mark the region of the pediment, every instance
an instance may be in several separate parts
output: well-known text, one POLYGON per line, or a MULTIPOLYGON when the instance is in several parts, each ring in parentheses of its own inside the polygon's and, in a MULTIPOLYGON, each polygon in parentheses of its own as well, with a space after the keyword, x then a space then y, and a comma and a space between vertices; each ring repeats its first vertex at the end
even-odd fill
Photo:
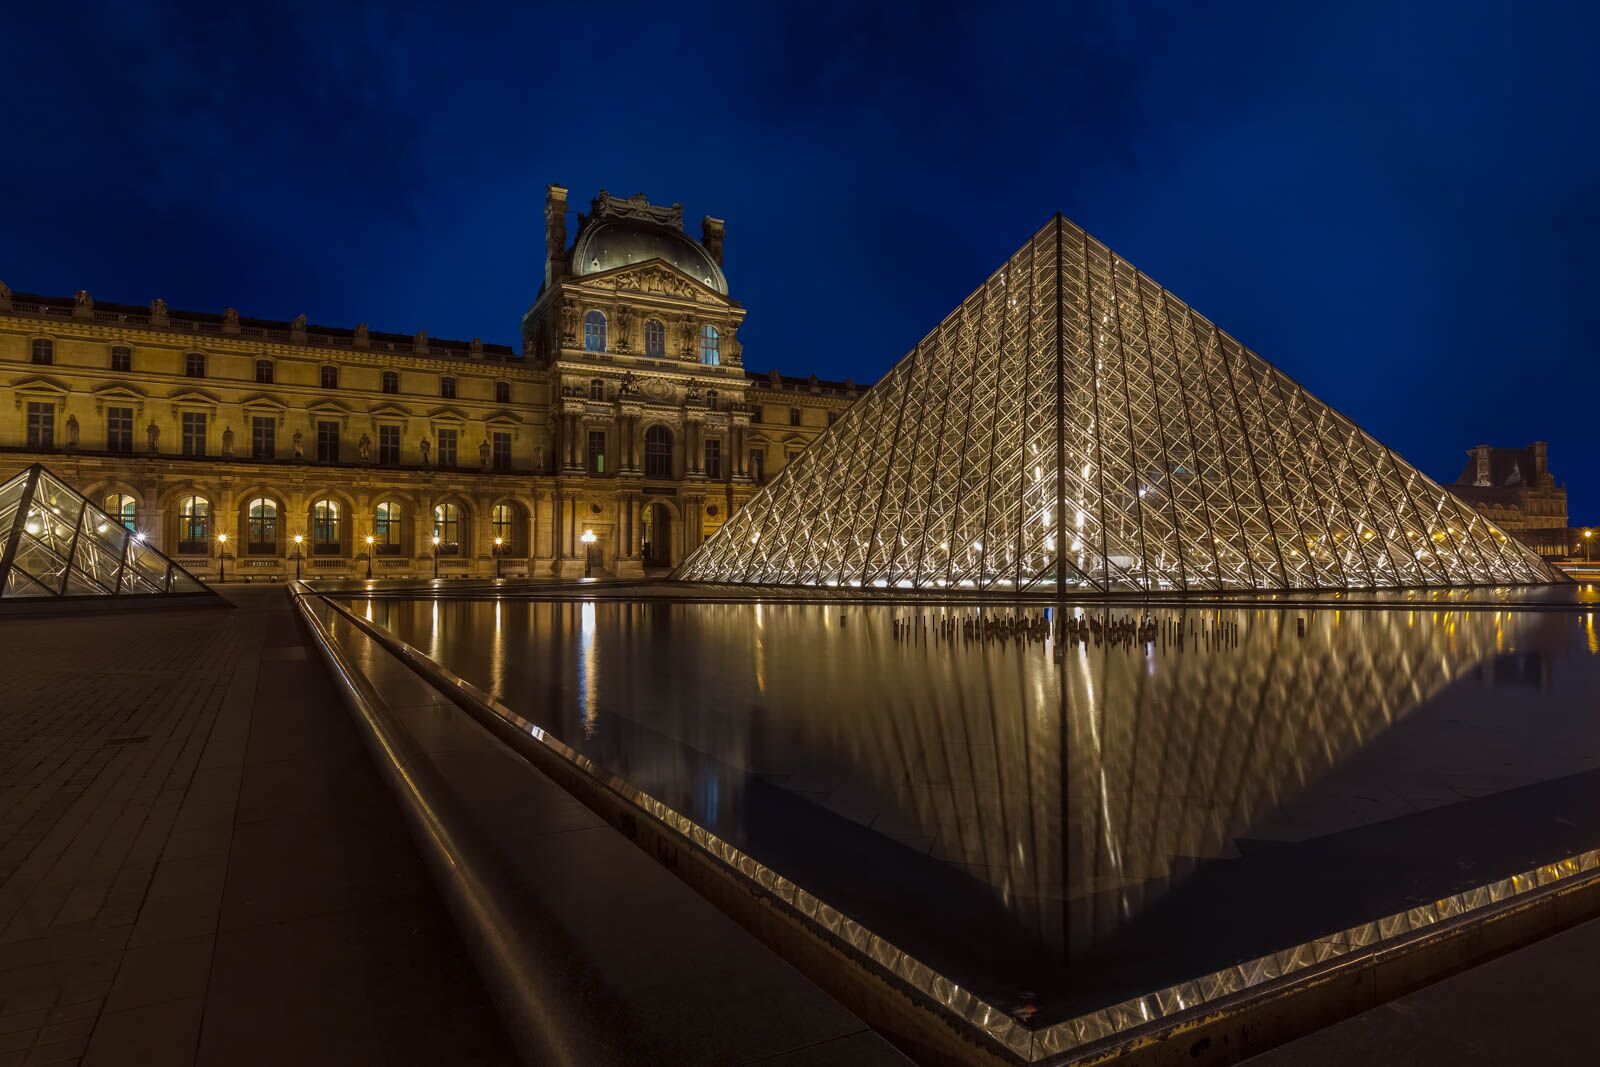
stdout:
POLYGON ((508 410, 501 409, 492 413, 485 418, 485 422, 491 424, 502 424, 509 423, 519 425, 524 421, 521 417, 508 410))
POLYGON ((334 414, 347 417, 351 414, 351 409, 348 404, 330 399, 321 399, 307 405, 307 409, 312 412, 324 414, 334 414))
POLYGON ((427 418, 433 421, 466 423, 468 420, 467 416, 459 409, 447 406, 434 409, 428 413, 427 418))
POLYGON ((69 387, 62 381, 44 375, 36 375, 17 380, 12 387, 18 393, 42 394, 60 397, 70 392, 69 387))
POLYGON ((254 408, 270 408, 281 411, 287 410, 287 405, 275 396, 263 393, 258 393, 244 397, 240 405, 247 410, 254 408))
POLYGON ((391 418, 404 420, 411 418, 411 412, 405 408, 391 403, 381 403, 369 409, 369 415, 374 418, 391 418))
POLYGON ((725 307, 737 306, 734 301, 663 259, 655 258, 640 262, 572 279, 579 287, 596 288, 624 293, 693 301, 697 303, 725 307))
POLYGON ((116 400, 121 399, 142 401, 147 398, 147 392, 122 382, 115 382, 101 385, 91 390, 92 394, 99 400, 116 400))
POLYGON ((219 397, 206 391, 192 388, 176 390, 168 395, 168 399, 175 405, 189 404, 214 407, 220 403, 219 397))

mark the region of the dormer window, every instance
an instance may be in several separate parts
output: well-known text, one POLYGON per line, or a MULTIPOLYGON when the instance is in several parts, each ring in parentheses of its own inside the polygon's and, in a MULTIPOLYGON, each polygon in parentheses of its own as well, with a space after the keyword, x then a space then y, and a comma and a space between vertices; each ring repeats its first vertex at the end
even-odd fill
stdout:
POLYGON ((719 332, 715 326, 706 323, 701 330, 701 358, 703 364, 712 366, 719 365, 720 361, 719 347, 720 343, 719 332))
POLYGON ((597 310, 591 310, 586 314, 584 322, 584 347, 586 352, 599 354, 606 352, 606 341, 607 323, 605 315, 597 310))
POLYGON ((665 357, 665 327, 661 321, 654 319, 646 320, 644 328, 644 335, 645 355, 652 357, 665 357))

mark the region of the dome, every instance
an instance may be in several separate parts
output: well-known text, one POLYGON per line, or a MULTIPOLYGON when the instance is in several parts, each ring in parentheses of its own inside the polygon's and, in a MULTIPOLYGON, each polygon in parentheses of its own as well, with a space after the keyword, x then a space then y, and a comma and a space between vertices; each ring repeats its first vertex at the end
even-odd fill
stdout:
POLYGON ((575 275, 588 275, 654 259, 660 259, 725 296, 728 292, 725 276, 708 252, 698 243, 678 229, 637 219, 611 218, 600 220, 586 227, 576 242, 572 256, 572 270, 575 275))

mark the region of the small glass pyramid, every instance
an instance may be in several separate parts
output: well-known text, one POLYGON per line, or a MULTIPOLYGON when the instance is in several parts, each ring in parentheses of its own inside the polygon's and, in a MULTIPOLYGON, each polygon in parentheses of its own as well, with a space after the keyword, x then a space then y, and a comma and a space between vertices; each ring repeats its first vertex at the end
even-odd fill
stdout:
POLYGON ((1528 549, 1059 214, 677 569, 675 578, 708 582, 832 587, 1109 593, 1323 590, 1558 583, 1568 580, 1528 549))
POLYGON ((206 586, 38 463, 0 485, 0 598, 41 598, 209 593, 206 586))

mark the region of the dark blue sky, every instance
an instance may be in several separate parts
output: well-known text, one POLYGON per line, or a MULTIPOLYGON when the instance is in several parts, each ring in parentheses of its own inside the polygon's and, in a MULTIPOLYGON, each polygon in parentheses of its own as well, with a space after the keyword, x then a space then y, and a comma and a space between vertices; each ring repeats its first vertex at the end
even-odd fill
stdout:
POLYGON ((478 5, 29 5, 8 14, 0 96, 8 105, 0 183, 0 276, 18 291, 91 291, 97 298, 288 318, 510 342, 541 275, 543 185, 557 180, 583 205, 600 186, 727 218, 729 284, 751 312, 743 336, 749 366, 872 381, 1058 209, 1434 476, 1453 479, 1470 444, 1550 440, 1553 470, 1570 484, 1574 521, 1600 521, 1600 473, 1592 462, 1600 179, 1595 5, 1356 3, 1335 4, 872 5, 478 5))

